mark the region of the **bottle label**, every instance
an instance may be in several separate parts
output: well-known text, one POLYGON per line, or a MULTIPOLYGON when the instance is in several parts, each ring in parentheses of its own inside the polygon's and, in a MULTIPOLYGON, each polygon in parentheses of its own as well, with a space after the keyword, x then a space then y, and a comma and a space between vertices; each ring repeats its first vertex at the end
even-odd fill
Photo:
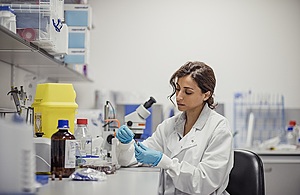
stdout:
POLYGON ((34 127, 35 133, 42 133, 43 129, 42 128, 42 117, 41 113, 35 113, 35 126, 34 127))
POLYGON ((75 168, 76 162, 76 140, 65 140, 65 159, 64 168, 75 168))

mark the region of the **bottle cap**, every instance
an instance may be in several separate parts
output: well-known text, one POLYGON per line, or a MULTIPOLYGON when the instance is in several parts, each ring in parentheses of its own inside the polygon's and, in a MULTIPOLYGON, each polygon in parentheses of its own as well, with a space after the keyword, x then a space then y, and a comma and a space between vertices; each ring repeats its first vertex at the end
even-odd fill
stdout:
POLYGON ((58 120, 58 128, 57 126, 58 130, 60 128, 69 128, 69 124, 68 120, 58 120))
POLYGON ((84 125, 88 124, 88 120, 86 119, 77 119, 77 124, 86 124, 84 125))
POLYGON ((295 120, 291 120, 290 122, 289 120, 289 126, 295 126, 296 125, 296 121, 295 120))

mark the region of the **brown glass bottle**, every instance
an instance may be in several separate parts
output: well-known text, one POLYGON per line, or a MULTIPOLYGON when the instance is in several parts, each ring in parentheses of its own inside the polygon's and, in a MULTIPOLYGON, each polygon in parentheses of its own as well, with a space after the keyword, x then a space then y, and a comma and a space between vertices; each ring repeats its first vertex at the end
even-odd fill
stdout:
POLYGON ((66 178, 70 176, 75 170, 76 156, 75 157, 76 147, 76 141, 74 135, 69 131, 69 127, 68 120, 58 120, 58 131, 53 134, 51 138, 51 170, 52 174, 55 174, 55 177, 61 177, 66 178))

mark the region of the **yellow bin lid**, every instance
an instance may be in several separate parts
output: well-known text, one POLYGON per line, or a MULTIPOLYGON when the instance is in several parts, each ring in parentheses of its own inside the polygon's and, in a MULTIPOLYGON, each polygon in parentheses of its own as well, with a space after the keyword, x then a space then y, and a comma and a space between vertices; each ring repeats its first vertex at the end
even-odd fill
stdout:
POLYGON ((69 107, 76 108, 79 106, 78 105, 75 101, 76 97, 76 93, 74 89, 72 84, 66 83, 45 83, 41 84, 38 84, 36 90, 34 101, 32 105, 32 107, 69 107))

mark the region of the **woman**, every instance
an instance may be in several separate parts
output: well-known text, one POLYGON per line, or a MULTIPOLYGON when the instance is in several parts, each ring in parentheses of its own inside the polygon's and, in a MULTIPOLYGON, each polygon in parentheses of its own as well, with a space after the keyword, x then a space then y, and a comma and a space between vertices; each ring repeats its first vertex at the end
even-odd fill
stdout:
POLYGON ((216 81, 212 68, 202 62, 188 62, 178 69, 172 76, 170 81, 173 91, 169 98, 173 102, 171 98, 176 94, 176 101, 178 109, 181 113, 165 120, 159 125, 153 135, 141 143, 135 143, 133 139, 134 135, 130 129, 126 126, 121 126, 117 132, 117 137, 121 143, 118 146, 119 151, 118 156, 119 164, 123 166, 129 166, 137 162, 159 167, 161 168, 159 190, 159 194, 181 194, 222 195, 228 194, 225 190, 229 180, 229 174, 233 165, 233 149, 232 145, 233 137, 227 119, 213 110, 215 106, 213 97, 216 81))

